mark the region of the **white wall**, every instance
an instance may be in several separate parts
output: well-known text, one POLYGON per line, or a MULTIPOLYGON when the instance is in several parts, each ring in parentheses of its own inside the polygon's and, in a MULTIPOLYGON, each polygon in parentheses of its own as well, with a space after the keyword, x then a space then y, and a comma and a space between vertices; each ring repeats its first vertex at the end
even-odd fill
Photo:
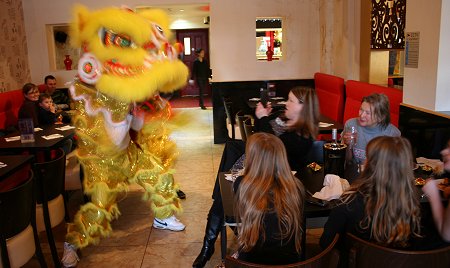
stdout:
POLYGON ((419 57, 418 68, 411 68, 405 67, 404 72, 404 89, 403 101, 409 104, 434 111, 450 111, 450 82, 449 78, 450 54, 448 50, 450 40, 449 13, 450 0, 437 0, 433 1, 413 0, 408 0, 407 6, 406 23, 406 27, 405 32, 420 32, 419 57))
MULTIPOLYGON (((213 72, 213 78, 215 82, 312 78, 314 73, 323 70, 329 73, 337 73, 348 79, 352 79, 352 74, 348 75, 346 70, 335 71, 340 66, 348 66, 349 72, 353 72, 359 68, 352 57, 340 58, 339 65, 332 64, 337 60, 327 60, 321 65, 321 57, 336 57, 343 54, 335 52, 328 54, 321 52, 319 21, 319 1, 301 0, 210 0, 210 59, 213 72), (255 55, 255 18, 266 16, 278 16, 283 17, 283 59, 279 61, 265 62, 257 62, 255 55)), ((123 0, 108 1, 104 0, 67 0, 63 1, 23 0, 25 23, 29 47, 29 54, 32 82, 40 83, 44 76, 49 73, 56 75, 60 86, 74 77, 76 71, 50 71, 45 30, 45 24, 67 23, 71 21, 71 9, 74 3, 84 4, 91 9, 96 9, 108 6, 119 6, 123 4, 123 0)), ((145 2, 134 0, 129 0, 125 2, 129 7, 148 5, 204 3, 209 1, 189 0, 157 0, 145 2)), ((335 47, 346 55, 359 55, 355 50, 356 44, 346 41, 343 46, 335 47)), ((347 7, 349 1, 354 6, 354 0, 337 1, 347 13, 356 11, 347 7)), ((322 39, 330 41, 338 37, 326 37, 322 39)), ((351 20, 355 14, 347 14, 351 20)), ((332 18, 326 23, 334 24, 332 18)), ((349 28, 352 36, 353 28, 349 28)))
POLYGON ((441 22, 440 35, 439 45, 438 68, 437 78, 436 93, 436 100, 435 111, 450 111, 450 52, 449 48, 450 44, 450 0, 443 0, 441 8, 441 22))
POLYGON ((256 1, 239 1, 233 0, 224 5, 222 0, 219 5, 211 5, 210 44, 211 56, 211 63, 214 81, 237 81, 312 78, 315 71, 319 71, 320 58, 318 12, 317 1, 300 0, 256 1), (269 62, 256 60, 255 53, 255 17, 283 17, 283 56, 282 60, 269 62))

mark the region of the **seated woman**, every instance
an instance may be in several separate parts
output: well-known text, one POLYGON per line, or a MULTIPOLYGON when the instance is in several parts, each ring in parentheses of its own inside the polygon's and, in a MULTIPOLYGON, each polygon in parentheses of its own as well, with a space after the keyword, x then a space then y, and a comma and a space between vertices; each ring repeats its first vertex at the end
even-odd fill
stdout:
MULTIPOLYGON (((279 117, 271 114, 271 110, 270 104, 265 108, 258 102, 255 115, 259 118, 258 130, 264 132, 275 133, 280 139, 286 148, 288 161, 292 170, 298 170, 306 165, 306 156, 312 145, 313 141, 318 133, 319 113, 318 99, 313 89, 301 87, 295 87, 290 91, 289 96, 284 113, 279 117)), ((204 267, 214 252, 214 244, 223 224, 224 218, 224 214, 220 192, 220 187, 218 181, 217 176, 213 194, 213 203, 208 215, 203 246, 200 253, 194 261, 193 267, 204 267)), ((245 144, 241 141, 234 141, 226 143, 219 168, 219 172, 228 171, 239 158, 244 154, 245 144)))
POLYGON ((404 137, 394 137, 382 136, 372 139, 367 146, 365 167, 357 181, 352 184, 350 189, 345 192, 341 198, 342 204, 332 210, 329 217, 320 240, 320 246, 325 249, 332 241, 335 235, 339 233, 341 238, 345 238, 344 233, 351 233, 365 240, 374 242, 387 247, 416 250, 424 250, 434 248, 443 244, 429 218, 423 214, 427 211, 421 211, 420 198, 417 187, 414 185, 413 160, 410 143, 404 137))
POLYGON ((38 105, 39 93, 40 95, 38 88, 35 84, 29 83, 28 83, 24 85, 22 89, 24 97, 24 101, 22 105, 19 110, 18 117, 20 119, 31 119, 33 120, 33 124, 35 127, 39 125, 38 116, 38 105))
POLYGON ((388 97, 383 94, 375 93, 365 97, 363 97, 359 112, 359 117, 350 119, 346 121, 342 137, 343 142, 348 145, 352 142, 352 135, 351 131, 352 127, 357 131, 356 143, 352 146, 351 159, 355 170, 346 170, 347 174, 345 178, 352 182, 358 175, 356 171, 357 167, 364 163, 366 152, 365 153, 366 147, 370 140, 379 136, 391 136, 396 137, 401 135, 400 130, 390 123, 390 109, 388 97))
POLYGON ((304 188, 300 181, 292 174, 287 159, 286 151, 281 140, 272 134, 264 133, 256 133, 251 136, 247 142, 246 149, 245 169, 243 175, 237 178, 234 184, 235 194, 236 219, 241 223, 238 227, 238 259, 249 262, 263 264, 288 264, 300 261, 303 209, 304 188))

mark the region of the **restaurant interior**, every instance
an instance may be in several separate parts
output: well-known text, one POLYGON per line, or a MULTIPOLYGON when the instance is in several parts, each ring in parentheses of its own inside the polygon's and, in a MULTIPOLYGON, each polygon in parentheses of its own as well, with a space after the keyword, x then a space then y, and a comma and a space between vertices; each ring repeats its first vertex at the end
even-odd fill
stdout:
MULTIPOLYGON (((205 226, 212 202, 211 195, 219 172, 225 143, 230 140, 246 140, 249 135, 245 124, 252 124, 256 102, 262 98, 261 90, 271 93, 273 105, 286 100, 292 87, 299 86, 314 88, 319 99, 321 123, 330 125, 321 128, 319 138, 323 142, 330 141, 333 127, 342 130, 347 119, 357 117, 362 97, 375 93, 384 93, 389 99, 391 121, 411 143, 414 158, 439 159, 450 138, 450 53, 445 44, 450 42, 449 14, 450 0, 425 1, 419 0, 347 0, 343 1, 269 0, 200 0, 98 1, 74 0, 60 1, 38 0, 0 1, 1 30, 4 39, 0 45, 0 156, 23 155, 25 146, 29 153, 28 157, 10 158, 17 166, 11 170, 0 165, 0 193, 17 186, 10 181, 26 175, 38 159, 58 158, 47 149, 61 146, 63 140, 74 138, 74 129, 68 129, 59 137, 50 137, 54 134, 45 128, 42 133, 49 137, 45 144, 29 143, 23 146, 19 140, 7 139, 18 134, 11 132, 18 123, 17 112, 23 101, 22 86, 29 82, 42 85, 45 76, 50 74, 56 77, 58 88, 66 92, 77 73, 81 49, 71 47, 69 25, 72 21, 74 4, 83 4, 90 10, 123 5, 142 10, 160 7, 169 14, 174 37, 184 48, 181 59, 191 71, 196 57, 195 49, 203 48, 212 73, 205 94, 206 111, 198 107, 198 88, 188 83, 174 92, 162 95, 172 103, 174 113, 182 113, 190 122, 173 131, 169 138, 175 141, 179 153, 175 166, 174 180, 187 197, 180 202, 184 210, 176 217, 187 226, 183 232, 173 232, 152 228, 151 202, 142 200, 144 189, 132 183, 127 192, 119 196, 118 206, 122 216, 112 222, 113 235, 81 250, 78 267, 190 267, 202 248, 205 226)), ((75 186, 68 186, 68 177, 83 178, 83 171, 73 154, 67 154, 69 166, 65 171, 66 188, 65 195, 67 206, 60 216, 57 224, 44 223, 46 210, 32 213, 45 213, 38 236, 46 264, 50 267, 58 266, 63 253, 67 225, 87 199, 77 181, 75 186)), ((322 253, 319 242, 328 213, 313 207, 305 224, 305 260, 322 253)), ((215 242, 215 252, 205 267, 215 267, 239 248, 233 229, 224 226, 225 234, 215 242)), ((23 267, 41 267, 39 256, 35 255, 23 263, 23 267)))

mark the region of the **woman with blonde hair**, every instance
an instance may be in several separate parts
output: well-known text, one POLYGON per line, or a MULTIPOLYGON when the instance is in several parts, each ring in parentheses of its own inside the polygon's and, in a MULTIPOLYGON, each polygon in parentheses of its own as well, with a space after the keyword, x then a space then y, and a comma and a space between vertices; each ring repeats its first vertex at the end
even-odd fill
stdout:
POLYGON ((336 233, 342 234, 351 233, 365 240, 374 242, 383 246, 395 248, 418 250, 431 249, 442 243, 435 229, 423 215, 419 201, 420 195, 417 188, 414 184, 413 161, 411 146, 408 140, 402 137, 380 136, 373 139, 368 143, 366 151, 366 163, 363 170, 358 179, 341 198, 342 204, 332 210, 319 243, 323 249, 330 244, 336 233))
POLYGON ((243 176, 237 178, 234 185, 235 193, 235 208, 237 220, 241 223, 238 228, 238 258, 248 262, 264 264, 288 264, 300 261, 301 244, 304 191, 303 186, 299 180, 292 175, 288 162, 285 148, 281 140, 272 134, 264 133, 255 133, 247 140, 245 166, 243 176))

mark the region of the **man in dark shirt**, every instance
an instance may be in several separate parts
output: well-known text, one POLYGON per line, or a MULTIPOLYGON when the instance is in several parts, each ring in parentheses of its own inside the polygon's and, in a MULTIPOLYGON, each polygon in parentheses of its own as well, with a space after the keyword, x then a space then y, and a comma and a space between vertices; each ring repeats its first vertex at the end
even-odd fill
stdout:
POLYGON ((69 98, 62 90, 58 90, 57 88, 57 84, 55 76, 49 75, 47 76, 46 76, 44 80, 46 87, 45 93, 49 94, 51 97, 58 110, 68 109, 69 107, 69 98))
POLYGON ((191 78, 193 80, 195 80, 199 88, 199 106, 204 110, 207 108, 204 106, 203 93, 205 91, 210 75, 210 70, 209 65, 207 61, 204 57, 205 54, 204 49, 197 49, 196 53, 198 57, 193 64, 193 68, 191 78))

